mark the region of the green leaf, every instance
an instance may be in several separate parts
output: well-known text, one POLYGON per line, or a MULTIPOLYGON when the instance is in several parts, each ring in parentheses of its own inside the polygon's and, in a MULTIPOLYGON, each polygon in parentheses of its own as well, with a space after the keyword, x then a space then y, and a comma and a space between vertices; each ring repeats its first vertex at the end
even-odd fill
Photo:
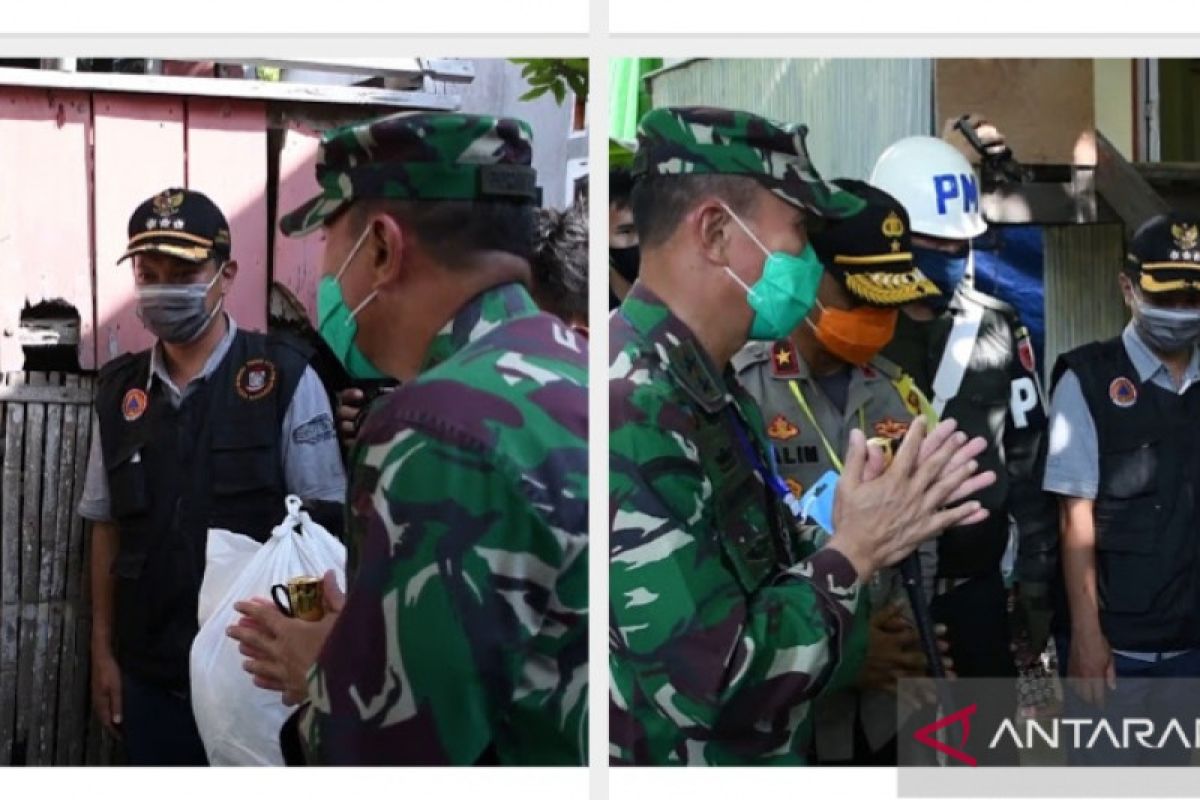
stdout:
POLYGON ((561 81, 556 80, 552 85, 552 90, 556 100, 559 105, 562 105, 566 92, 564 85, 561 81))
POLYGON ((543 95, 549 90, 549 86, 544 85, 534 88, 517 98, 521 101, 526 101, 526 102, 534 100, 543 95))

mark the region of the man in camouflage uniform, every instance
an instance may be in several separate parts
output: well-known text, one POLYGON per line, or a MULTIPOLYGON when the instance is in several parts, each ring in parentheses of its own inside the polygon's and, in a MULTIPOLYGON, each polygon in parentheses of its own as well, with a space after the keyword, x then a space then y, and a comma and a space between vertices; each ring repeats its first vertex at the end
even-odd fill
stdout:
MULTIPOLYGON (((925 413, 932 426, 938 422, 927 400, 905 373, 878 353, 891 338, 899 306, 939 291, 913 264, 907 214, 894 198, 859 181, 834 181, 835 185, 867 201, 864 211, 813 235, 811 243, 826 270, 817 295, 818 306, 787 340, 751 342, 732 359, 739 382, 760 406, 779 469, 796 498, 831 470, 840 471, 851 429, 863 430, 868 436, 900 441, 912 416, 925 413)), ((815 755, 818 763, 896 764, 896 680, 928 674, 908 599, 897 570, 887 569, 876 575, 864 597, 872 614, 866 661, 858 676, 849 676, 854 685, 821 698, 816 707, 815 755)))
POLYGON ((326 230, 324 281, 334 281, 339 303, 322 308, 321 330, 339 354, 348 347, 327 321, 352 328, 348 366, 361 374, 367 364, 403 383, 373 406, 351 454, 348 584, 344 607, 322 623, 301 623, 254 602, 236 606, 266 632, 236 627, 259 685, 286 690, 285 700, 308 699, 296 720, 309 764, 583 764, 587 739, 587 558, 586 343, 559 319, 538 311, 526 290, 536 197, 529 126, 522 121, 461 114, 408 113, 334 130, 324 135, 316 171, 323 193, 281 220, 288 236, 326 230), (324 643, 305 687, 302 676, 324 643))
POLYGON ((633 203, 643 257, 639 278, 612 320, 610 347, 610 579, 611 759, 624 764, 803 764, 810 702, 826 686, 837 664, 861 656, 861 637, 851 637, 862 583, 949 524, 978 517, 978 506, 962 505, 937 511, 995 476, 975 474, 971 459, 985 444, 954 434, 947 424, 923 439, 924 423, 915 424, 887 471, 877 450, 869 455, 862 433, 852 436, 835 512, 837 534, 819 551, 789 515, 782 480, 772 466, 760 409, 735 380, 728 362, 752 334, 758 338, 764 308, 780 308, 803 297, 776 289, 803 270, 821 268, 807 247, 804 212, 839 218, 859 212, 861 200, 825 185, 809 164, 802 126, 782 126, 748 113, 709 108, 665 108, 652 111, 640 122, 633 203))

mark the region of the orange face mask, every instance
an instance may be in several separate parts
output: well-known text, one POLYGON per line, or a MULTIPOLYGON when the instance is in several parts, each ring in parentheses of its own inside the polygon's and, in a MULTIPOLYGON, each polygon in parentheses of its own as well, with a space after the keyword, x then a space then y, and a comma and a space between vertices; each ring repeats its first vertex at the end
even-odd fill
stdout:
POLYGON ((898 309, 892 309, 864 306, 851 310, 845 310, 826 307, 818 301, 816 306, 821 310, 820 321, 815 324, 808 320, 808 324, 813 328, 817 339, 828 352, 848 363, 858 366, 865 365, 886 346, 893 336, 899 313, 898 309))

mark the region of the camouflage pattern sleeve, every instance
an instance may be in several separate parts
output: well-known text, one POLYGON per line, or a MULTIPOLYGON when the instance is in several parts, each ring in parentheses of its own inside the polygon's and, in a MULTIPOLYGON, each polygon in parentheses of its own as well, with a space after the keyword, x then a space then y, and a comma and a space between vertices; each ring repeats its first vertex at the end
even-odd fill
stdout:
POLYGON ((311 707, 301 725, 308 763, 419 764, 471 765, 493 746, 501 763, 511 762, 504 750, 527 755, 516 760, 545 764, 580 764, 586 751, 586 626, 577 624, 587 608, 587 559, 583 542, 560 536, 536 520, 529 504, 483 452, 470 452, 411 428, 400 431, 389 444, 365 448, 356 467, 380 475, 375 491, 354 496, 355 513, 367 519, 345 608, 310 678, 311 707))
POLYGON ((848 633, 858 604, 859 588, 853 567, 836 551, 822 550, 786 569, 777 567, 750 586, 745 571, 730 567, 730 532, 715 530, 711 508, 715 491, 699 460, 697 444, 685 436, 687 408, 673 398, 668 380, 641 375, 636 367, 621 372, 618 357, 610 377, 611 419, 610 448, 610 579, 611 759, 617 764, 801 764, 809 733, 811 700, 824 688, 836 663, 847 656, 848 633))
POLYGON ((539 312, 520 284, 489 289, 463 308, 432 342, 423 372, 371 409, 351 458, 347 602, 309 680, 311 706, 300 726, 310 763, 571 765, 587 763, 587 367, 585 343, 556 318, 539 312))

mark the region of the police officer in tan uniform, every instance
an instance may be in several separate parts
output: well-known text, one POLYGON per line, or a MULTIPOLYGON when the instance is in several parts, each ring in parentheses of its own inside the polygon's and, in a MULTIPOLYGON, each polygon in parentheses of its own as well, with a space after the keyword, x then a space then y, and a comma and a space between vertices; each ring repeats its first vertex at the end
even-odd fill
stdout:
MULTIPOLYGON (((877 353, 891 338, 900 305, 940 292, 913 264, 907 214, 894 198, 860 181, 834 181, 869 202, 865 211, 813 235, 811 243, 825 267, 814 310, 787 340, 749 343, 732 361, 739 381, 761 406, 779 470, 794 494, 800 496, 831 469, 839 472, 851 429, 860 428, 869 437, 899 440, 916 414, 934 412, 908 376, 877 353)), ((897 678, 927 674, 906 594, 894 570, 884 570, 871 585, 870 600, 871 623, 866 661, 840 667, 839 688, 823 695, 816 708, 815 762, 819 763, 895 764, 895 687, 897 678)))

